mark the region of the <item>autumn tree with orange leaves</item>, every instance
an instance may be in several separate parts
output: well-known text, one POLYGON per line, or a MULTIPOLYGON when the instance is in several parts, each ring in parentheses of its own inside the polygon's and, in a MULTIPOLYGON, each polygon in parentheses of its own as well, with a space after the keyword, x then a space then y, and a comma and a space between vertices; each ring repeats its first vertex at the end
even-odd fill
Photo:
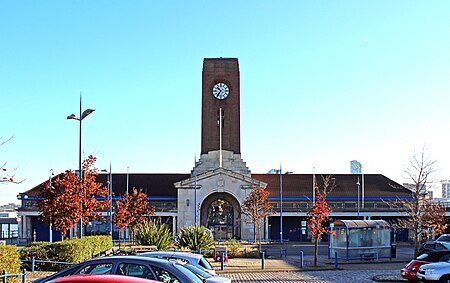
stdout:
POLYGON ((327 177, 322 176, 323 181, 321 185, 319 185, 316 180, 314 188, 315 192, 315 197, 314 204, 311 210, 307 214, 307 219, 310 231, 314 240, 314 245, 315 249, 314 256, 314 266, 317 266, 318 250, 318 244, 321 239, 323 234, 328 233, 334 236, 334 232, 328 231, 325 225, 328 220, 330 219, 329 215, 331 210, 328 206, 326 199, 328 193, 329 193, 333 190, 335 183, 335 179, 330 175, 325 176, 327 177))
POLYGON ((133 189, 131 194, 126 193, 121 200, 116 201, 116 210, 113 216, 113 222, 119 229, 123 229, 130 228, 133 239, 136 234, 139 224, 143 223, 148 221, 155 211, 155 207, 149 206, 148 202, 148 198, 146 194, 141 190, 133 189))
POLYGON ((40 196, 42 199, 39 203, 39 209, 41 213, 41 218, 47 225, 51 226, 55 229, 62 232, 62 237, 64 237, 69 229, 73 228, 75 224, 82 218, 84 224, 92 220, 100 217, 98 211, 105 208, 110 203, 106 198, 108 192, 107 188, 102 184, 95 181, 98 174, 98 169, 94 167, 97 158, 91 155, 83 162, 81 181, 73 170, 68 170, 64 173, 44 183, 40 190, 40 196))
POLYGON ((248 222, 253 224, 254 228, 253 233, 255 243, 256 241, 256 233, 258 233, 259 245, 261 250, 261 238, 260 231, 262 220, 269 216, 273 213, 273 208, 268 200, 269 192, 263 188, 255 187, 250 194, 244 201, 242 205, 242 213, 248 217, 248 222))

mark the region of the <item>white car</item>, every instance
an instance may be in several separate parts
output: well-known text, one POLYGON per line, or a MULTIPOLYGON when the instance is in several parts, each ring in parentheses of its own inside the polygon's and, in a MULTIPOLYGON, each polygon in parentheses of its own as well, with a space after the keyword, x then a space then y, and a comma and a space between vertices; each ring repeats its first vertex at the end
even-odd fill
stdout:
POLYGON ((435 263, 425 264, 421 266, 420 267, 417 273, 417 279, 421 282, 431 282, 450 283, 450 262, 439 262, 435 263))
POLYGON ((171 260, 175 260, 191 264, 191 265, 196 266, 201 268, 205 271, 214 276, 217 274, 209 262, 200 254, 191 253, 187 252, 165 251, 154 251, 150 252, 146 252, 137 255, 142 256, 148 257, 159 258, 171 260))

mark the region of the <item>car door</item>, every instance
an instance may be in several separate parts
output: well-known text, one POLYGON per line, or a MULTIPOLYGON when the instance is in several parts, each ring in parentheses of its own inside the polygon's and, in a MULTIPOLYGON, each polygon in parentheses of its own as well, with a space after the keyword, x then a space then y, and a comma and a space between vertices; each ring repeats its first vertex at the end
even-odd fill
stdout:
POLYGON ((156 277, 155 281, 156 280, 166 283, 181 283, 182 281, 175 275, 167 270, 161 268, 156 266, 152 266, 153 271, 155 272, 156 277))
POLYGON ((149 267, 143 264, 133 263, 119 263, 116 272, 116 274, 136 277, 154 280, 156 280, 156 277, 149 267))
POLYGON ((86 265, 77 272, 77 274, 112 274, 114 264, 110 262, 106 263, 95 263, 87 265, 86 265))

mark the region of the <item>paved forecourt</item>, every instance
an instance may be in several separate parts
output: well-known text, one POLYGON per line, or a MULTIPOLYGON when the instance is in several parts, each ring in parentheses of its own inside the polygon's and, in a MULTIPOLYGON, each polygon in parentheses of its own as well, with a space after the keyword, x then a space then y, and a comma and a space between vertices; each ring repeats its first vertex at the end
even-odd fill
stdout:
POLYGON ((232 273, 225 273, 221 275, 231 278, 234 283, 257 283, 266 282, 281 283, 304 282, 330 283, 361 282, 371 282, 373 283, 377 281, 382 282, 407 282, 399 277, 399 276, 394 279, 385 279, 390 277, 394 274, 399 274, 399 270, 395 269, 396 270, 328 270, 324 271, 286 272, 254 272, 232 273), (384 279, 377 280, 377 278, 382 278, 384 279))

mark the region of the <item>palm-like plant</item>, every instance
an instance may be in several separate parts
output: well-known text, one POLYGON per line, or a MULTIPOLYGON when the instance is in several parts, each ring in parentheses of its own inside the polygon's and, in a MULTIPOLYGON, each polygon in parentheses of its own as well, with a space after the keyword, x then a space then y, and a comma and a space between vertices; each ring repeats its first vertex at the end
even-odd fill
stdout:
POLYGON ((169 246, 172 241, 172 234, 168 227, 161 223, 156 223, 153 221, 145 222, 139 226, 138 231, 139 236, 140 240, 139 240, 141 245, 152 245, 156 246, 158 250, 165 250, 169 246))
POLYGON ((202 226, 186 226, 179 231, 179 233, 176 237, 178 247, 188 249, 192 251, 209 250, 213 249, 214 245, 214 241, 212 236, 210 232, 206 228, 202 226))

